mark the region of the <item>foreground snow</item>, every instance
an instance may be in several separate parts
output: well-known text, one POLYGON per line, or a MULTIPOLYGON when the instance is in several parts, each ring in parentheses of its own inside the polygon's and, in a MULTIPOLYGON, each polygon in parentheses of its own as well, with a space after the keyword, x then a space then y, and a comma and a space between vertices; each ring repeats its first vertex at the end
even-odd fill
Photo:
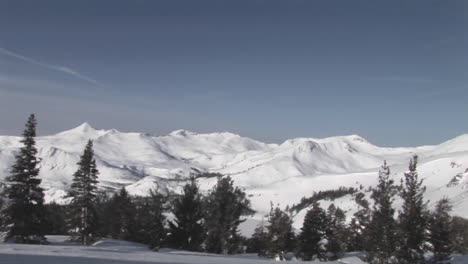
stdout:
MULTIPOLYGON (((253 254, 248 254, 228 256, 163 249, 159 252, 150 251, 145 245, 130 242, 108 239, 100 241, 89 247, 85 247, 64 241, 68 238, 64 236, 48 236, 51 245, 31 245, 9 244, 0 244, 0 264, 24 264, 28 263, 41 264, 80 264, 84 263, 89 264, 137 264, 150 263, 173 264, 179 263, 196 264, 221 264, 264 263, 275 262, 271 260, 260 258, 253 254)), ((343 260, 345 262, 327 262, 330 263, 349 263, 356 264, 363 263, 355 257, 350 257, 343 260)))
MULTIPOLYGON (((99 241, 92 246, 86 247, 80 246, 66 241, 67 236, 49 236, 48 239, 52 245, 32 245, 6 244, 0 243, 0 264, 61 264, 65 263, 70 264, 105 264, 109 263, 116 264, 138 264, 149 263, 172 264, 180 263, 193 264, 238 264, 247 263, 251 264, 260 263, 270 263, 275 261, 272 260, 260 258, 253 254, 233 255, 229 256, 164 249, 159 252, 150 251, 145 245, 125 241, 106 239, 99 241)), ((330 262, 325 262, 332 264, 344 263, 351 264, 361 264, 365 263, 358 258, 356 253, 350 253, 341 260, 330 262)), ((454 260, 450 263, 455 264, 468 263, 468 256, 454 256, 454 260)), ((324 263, 322 262, 314 261, 305 263, 324 263)))

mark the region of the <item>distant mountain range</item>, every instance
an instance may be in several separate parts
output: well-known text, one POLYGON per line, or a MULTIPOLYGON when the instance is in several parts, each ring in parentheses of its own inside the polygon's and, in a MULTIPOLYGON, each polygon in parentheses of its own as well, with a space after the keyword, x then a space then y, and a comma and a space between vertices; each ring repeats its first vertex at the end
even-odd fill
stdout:
MULTIPOLYGON (((53 135, 37 138, 38 155, 42 159, 40 167, 40 176, 43 180, 47 201, 62 201, 65 193, 77 168, 76 164, 88 139, 94 140, 95 153, 100 173, 100 189, 116 190, 125 186, 130 193, 137 195, 146 195, 150 189, 156 188, 163 192, 178 191, 191 172, 209 172, 231 175, 237 185, 245 189, 252 201, 253 208, 259 211, 255 218, 259 219, 270 209, 270 202, 284 206, 299 202, 302 196, 310 196, 315 191, 335 189, 341 186, 361 188, 369 197, 368 187, 376 184, 377 172, 385 159, 390 166, 392 174, 397 183, 407 169, 410 156, 417 154, 419 158, 418 172, 427 187, 426 198, 430 200, 430 205, 445 196, 452 200, 455 214, 468 218, 468 135, 463 135, 438 145, 406 148, 385 148, 376 146, 357 135, 332 137, 323 139, 305 138, 290 139, 281 144, 268 144, 227 132, 204 134, 198 134, 183 130, 176 131, 164 136, 160 136, 143 133, 125 133, 114 130, 98 130, 85 123, 76 128, 53 135)), ((4 180, 20 146, 20 137, 12 136, 0 136, 0 181, 4 180)), ((349 195, 333 202, 347 211, 349 217, 356 208, 353 197, 349 195)), ((216 178, 199 178, 199 183, 203 191, 207 191, 215 184, 216 178)), ((304 211, 296 216, 296 226, 300 226, 304 211)), ((396 198, 395 207, 400 206, 400 200, 396 198)), ((323 201, 321 205, 326 206, 332 201, 323 201)))

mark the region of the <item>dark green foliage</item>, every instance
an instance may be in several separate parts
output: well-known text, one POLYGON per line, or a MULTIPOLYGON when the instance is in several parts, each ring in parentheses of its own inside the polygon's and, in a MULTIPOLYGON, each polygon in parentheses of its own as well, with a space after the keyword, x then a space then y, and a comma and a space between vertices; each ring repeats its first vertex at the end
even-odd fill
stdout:
POLYGON ((67 213, 67 206, 58 204, 54 202, 47 204, 45 204, 45 208, 47 216, 45 228, 45 233, 51 235, 66 235, 67 233, 66 217, 67 213))
POLYGON ((105 227, 107 236, 109 236, 115 239, 120 239, 132 241, 136 240, 136 218, 135 220, 136 212, 136 208, 132 201, 131 197, 128 193, 125 188, 122 188, 119 193, 114 194, 114 196, 105 204, 104 209, 106 212, 105 217, 103 220, 104 224, 103 229, 105 227))
POLYGON ((222 177, 222 174, 218 173, 206 172, 202 172, 197 170, 193 168, 192 169, 196 171, 192 174, 191 173, 192 178, 198 179, 201 178, 206 178, 204 179, 211 178, 215 178, 222 177))
POLYGON ((4 200, 2 196, 3 192, 3 186, 4 185, 0 184, 0 233, 1 235, 1 231, 3 228, 3 218, 4 216, 2 214, 3 208, 5 204, 4 200))
POLYGON ((203 220, 204 216, 203 207, 203 201, 197 184, 195 178, 192 178, 190 182, 184 186, 182 195, 178 196, 173 200, 171 209, 174 216, 174 220, 169 222, 170 233, 169 242, 171 247, 193 251, 201 251, 205 233, 203 220))
POLYGON ((303 225, 301 229, 301 232, 298 238, 299 246, 299 254, 303 260, 312 260, 315 256, 321 259, 325 259, 324 255, 325 251, 324 245, 322 241, 326 237, 327 225, 327 217, 325 212, 320 206, 318 202, 314 202, 312 209, 309 210, 305 216, 303 225))
POLYGON ((450 236, 451 218, 449 213, 452 208, 448 199, 445 198, 438 201, 434 212, 432 212, 429 222, 429 228, 430 232, 429 241, 432 247, 433 257, 434 262, 443 261, 448 261, 453 249, 452 244, 450 236))
POLYGON ((266 228, 268 241, 269 241, 267 249, 267 255, 271 257, 280 256, 284 253, 294 251, 295 247, 295 234, 292 226, 293 222, 290 216, 286 212, 282 210, 278 207, 273 208, 273 204, 269 213, 267 216, 267 224, 266 228))
POLYGON ((70 205, 70 210, 68 218, 69 233, 73 241, 78 241, 85 245, 90 244, 97 239, 97 237, 99 226, 98 215, 96 205, 98 174, 99 174, 94 157, 93 144, 91 140, 89 140, 82 155, 78 164, 79 168, 74 174, 73 182, 68 195, 72 198, 70 205))
POLYGON ((365 194, 361 192, 360 192, 355 195, 355 200, 356 204, 363 208, 364 209, 369 209, 369 203, 365 198, 365 194))
POLYGON ((164 205, 167 199, 162 195, 152 190, 149 197, 142 197, 136 201, 136 208, 137 206, 136 217, 137 221, 136 226, 136 237, 135 241, 149 245, 150 248, 157 251, 161 246, 167 234, 165 227, 165 223, 166 219, 164 215, 166 209, 164 205))
POLYGON ((334 204, 331 204, 327 211, 327 227, 326 234, 327 240, 326 249, 330 254, 329 260, 334 260, 338 259, 342 257, 346 251, 346 244, 348 233, 348 231, 345 224, 346 218, 345 212, 338 207, 337 209, 334 204))
POLYGON ((374 204, 371 221, 368 228, 367 236, 368 244, 367 242, 368 259, 369 263, 378 264, 394 263, 395 259, 394 258, 396 247, 396 235, 397 229, 394 217, 395 210, 393 209, 392 204, 394 199, 395 191, 394 181, 390 177, 390 170, 385 161, 379 172, 377 187, 373 189, 372 196, 371 196, 374 201, 374 204))
POLYGON ((452 219, 450 238, 453 244, 453 248, 454 252, 460 253, 463 254, 468 254, 468 219, 462 218, 463 217, 454 216, 452 219))
POLYGON ((265 227, 263 219, 262 219, 261 223, 256 227, 252 236, 248 241, 247 244, 247 253, 256 253, 260 256, 266 256, 269 246, 270 241, 268 235, 267 231, 265 227))
POLYGON ((398 262, 404 264, 404 263, 413 264, 422 263, 424 259, 425 242, 427 241, 426 233, 427 223, 427 203, 422 199, 425 191, 425 186, 423 186, 423 180, 419 180, 416 168, 417 164, 417 156, 415 156, 410 160, 409 171, 405 174, 405 178, 402 182, 403 186, 401 190, 400 195, 403 201, 403 205, 399 215, 399 223, 400 229, 397 253, 398 262))
POLYGON ((287 210, 291 213, 297 213, 306 208, 321 200, 328 200, 333 201, 346 195, 350 195, 355 193, 359 191, 358 190, 352 187, 346 188, 348 187, 339 187, 339 189, 333 190, 328 190, 324 191, 314 192, 312 196, 308 197, 303 197, 299 203, 300 204, 293 204, 289 210, 287 210))
MULTIPOLYGON (((166 210, 165 206, 167 199, 166 197, 153 191, 146 197, 131 197, 123 187, 120 191, 109 198, 105 193, 99 192, 95 195, 93 208, 97 208, 95 217, 96 221, 93 224, 95 231, 94 237, 109 237, 147 244, 151 249, 158 250, 165 242, 167 231, 165 228, 165 218, 164 213, 166 210)), ((51 210, 57 209, 52 216, 57 215, 52 222, 51 234, 64 234, 59 231, 64 225, 60 219, 65 215, 68 217, 67 228, 70 226, 70 215, 76 207, 71 203, 67 205, 49 205, 51 210)))
POLYGON ((14 241, 18 243, 42 243, 45 241, 44 234, 44 228, 46 216, 44 208, 44 196, 43 189, 40 187, 41 179, 38 178, 39 170, 38 166, 40 161, 36 158, 37 152, 35 145, 36 127, 37 123, 34 114, 31 114, 26 124, 22 140, 20 141, 23 145, 15 157, 15 162, 12 167, 10 172, 10 176, 6 177, 6 186, 4 191, 4 195, 7 200, 2 211, 3 230, 6 234, 5 239, 14 241))
POLYGON ((347 241, 347 247, 349 251, 364 251, 366 248, 370 248, 367 244, 369 228, 368 227, 370 223, 371 218, 370 214, 372 214, 368 208, 360 208, 353 216, 349 225, 348 232, 349 230, 347 241))
POLYGON ((241 189, 234 187, 232 179, 228 176, 226 177, 218 177, 217 184, 207 198, 205 220, 205 224, 207 232, 207 236, 205 241, 206 251, 219 254, 234 253, 239 250, 239 242, 238 225, 243 222, 240 218, 243 215, 252 213, 252 209, 250 207, 250 201, 246 198, 246 194, 241 189))
MULTIPOLYGON (((369 203, 366 199, 364 193, 360 192, 355 195, 355 201, 358 206, 358 210, 354 213, 350 223, 347 229, 346 248, 347 246, 348 251, 362 251, 366 248, 365 244, 365 240, 367 236, 368 227, 370 222, 370 214, 369 203)), ((360 188, 363 189, 363 187, 360 188)))

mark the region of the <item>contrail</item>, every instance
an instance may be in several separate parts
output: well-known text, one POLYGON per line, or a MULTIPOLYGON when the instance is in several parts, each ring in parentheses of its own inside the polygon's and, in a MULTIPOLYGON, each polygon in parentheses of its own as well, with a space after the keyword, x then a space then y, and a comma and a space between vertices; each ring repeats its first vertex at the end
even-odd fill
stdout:
POLYGON ((10 56, 29 63, 32 64, 45 68, 52 70, 57 71, 71 75, 88 82, 101 87, 105 87, 105 85, 72 69, 67 67, 56 65, 46 63, 35 60, 21 55, 0 47, 0 53, 5 55, 10 56))

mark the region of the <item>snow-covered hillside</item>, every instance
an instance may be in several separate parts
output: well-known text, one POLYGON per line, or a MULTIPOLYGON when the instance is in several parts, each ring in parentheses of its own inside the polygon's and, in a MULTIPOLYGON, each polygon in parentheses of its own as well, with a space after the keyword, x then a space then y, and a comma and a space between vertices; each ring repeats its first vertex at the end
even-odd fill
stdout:
MULTIPOLYGON (((406 169, 410 157, 415 154, 419 155, 420 161, 418 169, 427 186, 427 197, 432 203, 445 196, 453 200, 455 214, 468 217, 468 135, 463 135, 439 145, 408 148, 384 148, 376 146, 356 135, 333 137, 323 139, 301 138, 288 140, 281 144, 267 144, 226 132, 206 134, 198 134, 182 130, 175 131, 166 136, 159 136, 142 133, 124 133, 114 130, 97 130, 85 123, 75 128, 55 135, 36 138, 41 162, 41 175, 48 201, 54 200, 61 201, 77 168, 76 164, 88 139, 94 140, 95 152, 100 172, 100 188, 114 190, 125 186, 131 194, 146 195, 151 188, 157 188, 161 191, 178 191, 191 171, 195 170, 220 173, 232 176, 237 185, 244 188, 251 198, 253 206, 259 213, 254 217, 258 220, 269 210, 270 202, 279 203, 284 206, 296 203, 304 196, 309 196, 315 191, 333 189, 343 186, 359 188, 362 184, 365 190, 376 183, 377 171, 384 159, 391 165, 392 174, 398 182, 406 169)), ((14 156, 20 145, 20 137, 0 136, 0 181, 6 177, 14 156)), ((333 202, 352 213, 356 206, 350 195, 333 202)), ((204 191, 208 191, 215 182, 214 177, 198 181, 204 191)), ((303 214, 299 213, 296 218, 296 227, 300 226, 303 214)))

